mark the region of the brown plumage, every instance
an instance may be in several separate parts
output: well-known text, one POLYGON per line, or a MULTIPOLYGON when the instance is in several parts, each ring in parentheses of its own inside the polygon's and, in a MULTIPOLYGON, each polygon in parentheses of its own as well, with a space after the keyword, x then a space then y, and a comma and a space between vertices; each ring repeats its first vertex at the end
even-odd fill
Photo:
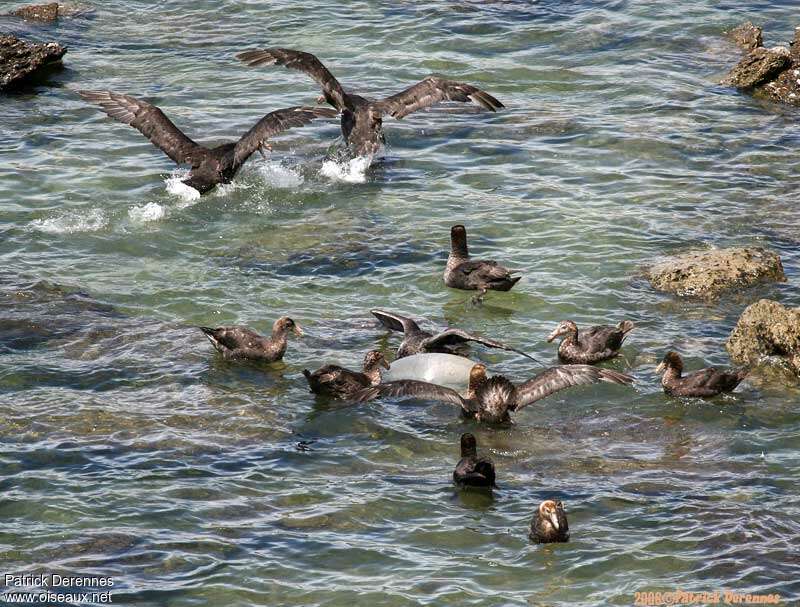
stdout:
POLYGON ((549 500, 545 500, 539 506, 531 521, 529 535, 530 539, 539 543, 544 543, 567 542, 569 539, 569 527, 565 511, 561 501, 549 500))
POLYGON ((511 271, 492 260, 471 260, 468 250, 466 228, 462 225, 456 225, 451 228, 451 248, 444 273, 444 281, 446 286, 464 290, 479 290, 481 296, 489 290, 508 291, 520 280, 521 276, 513 277, 516 271, 511 271))
POLYGON ((196 143, 175 126, 158 107, 130 96, 107 91, 77 91, 82 98, 97 105, 112 118, 137 129, 176 163, 191 166, 191 173, 181 182, 203 194, 214 188, 217 184, 230 182, 247 159, 256 151, 262 152, 269 138, 288 129, 305 125, 318 117, 336 117, 336 112, 327 108, 295 107, 276 110, 264 116, 236 142, 227 143, 211 148, 196 143))
POLYGON ((470 433, 463 433, 460 440, 461 457, 453 473, 453 479, 455 484, 461 487, 467 487, 490 488, 495 487, 496 478, 494 465, 491 459, 485 456, 478 456, 476 438, 470 433))
POLYGON ((381 382, 380 367, 389 369, 389 365, 382 353, 378 351, 371 351, 366 354, 363 364, 363 372, 352 371, 337 365, 327 365, 313 372, 304 368, 303 372, 312 393, 327 395, 339 399, 347 399, 360 390, 381 382))
POLYGON ((547 341, 551 342, 558 337, 565 336, 558 348, 559 359, 564 363, 590 364, 616 357, 628 333, 634 329, 634 323, 628 320, 622 321, 616 326, 601 325, 583 329, 579 332, 577 325, 571 320, 561 321, 553 332, 548 336, 547 341))
POLYGON ((306 73, 321 86, 323 93, 322 99, 341 112, 341 128, 345 140, 357 155, 371 155, 376 153, 383 142, 382 121, 384 114, 400 119, 413 112, 444 101, 473 102, 493 112, 504 107, 496 98, 473 86, 431 75, 401 92, 379 101, 375 101, 346 91, 319 59, 310 53, 284 48, 267 48, 246 51, 237 55, 238 59, 253 67, 279 65, 306 73))
POLYGON ((381 396, 388 397, 410 396, 418 399, 437 400, 459 406, 465 416, 489 423, 502 423, 510 421, 510 412, 515 412, 532 403, 561 390, 576 385, 603 382, 622 384, 631 384, 634 378, 618 372, 585 365, 564 365, 547 369, 532 379, 517 386, 499 374, 488 379, 485 365, 476 364, 471 369, 467 394, 462 397, 457 391, 447 387, 422 381, 402 380, 384 383, 363 390, 354 395, 354 400, 361 402, 371 400, 381 396))
POLYGON ((656 370, 656 373, 663 373, 661 381, 664 392, 674 396, 701 397, 705 398, 712 397, 724 392, 732 392, 749 373, 749 369, 727 370, 721 370, 713 367, 700 370, 683 376, 683 362, 679 354, 673 351, 668 351, 656 370))
POLYGON ((420 353, 444 353, 457 354, 453 348, 471 342, 478 343, 485 346, 514 352, 533 360, 537 359, 521 351, 510 347, 498 341, 478 336, 459 329, 447 329, 434 335, 421 329, 414 320, 391 312, 374 309, 370 311, 387 329, 403 332, 404 337, 397 351, 397 359, 420 353))
POLYGON ((281 317, 273 323, 272 333, 270 337, 265 337, 244 326, 233 325, 214 328, 204 327, 199 327, 214 346, 226 360, 251 360, 265 362, 274 362, 282 359, 287 347, 287 337, 290 330, 297 336, 302 336, 303 332, 297 323, 288 317, 281 317))

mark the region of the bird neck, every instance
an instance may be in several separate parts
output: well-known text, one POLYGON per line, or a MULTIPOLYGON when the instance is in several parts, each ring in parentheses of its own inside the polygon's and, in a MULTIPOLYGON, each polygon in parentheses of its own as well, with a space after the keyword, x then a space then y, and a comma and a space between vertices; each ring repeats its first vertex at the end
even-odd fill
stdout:
POLYGON ((381 378, 380 367, 379 363, 371 363, 365 365, 363 369, 363 373, 369 380, 372 385, 377 385, 381 382, 381 378))

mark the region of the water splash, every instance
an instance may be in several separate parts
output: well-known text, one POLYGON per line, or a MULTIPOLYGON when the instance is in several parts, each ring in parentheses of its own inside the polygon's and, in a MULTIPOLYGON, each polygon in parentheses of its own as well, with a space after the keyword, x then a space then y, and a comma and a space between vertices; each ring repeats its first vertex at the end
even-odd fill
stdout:
POLYGON ((160 220, 166 216, 166 209, 160 204, 155 202, 151 202, 146 204, 132 207, 128 210, 128 214, 129 218, 132 222, 141 224, 160 220))
POLYGON ((373 157, 371 154, 366 156, 361 156, 348 160, 341 161, 333 160, 328 160, 324 161, 320 170, 320 174, 334 181, 339 181, 349 183, 366 183, 366 170, 371 164, 373 157))
POLYGON ((189 171, 178 169, 171 174, 165 181, 166 188, 168 193, 179 198, 186 203, 193 203, 201 198, 200 192, 182 182, 188 175, 189 171))
POLYGON ((109 225, 109 220, 104 211, 98 208, 93 208, 86 210, 82 210, 68 211, 54 217, 34 220, 30 223, 30 227, 34 230, 50 234, 66 234, 97 231, 105 228, 109 225))

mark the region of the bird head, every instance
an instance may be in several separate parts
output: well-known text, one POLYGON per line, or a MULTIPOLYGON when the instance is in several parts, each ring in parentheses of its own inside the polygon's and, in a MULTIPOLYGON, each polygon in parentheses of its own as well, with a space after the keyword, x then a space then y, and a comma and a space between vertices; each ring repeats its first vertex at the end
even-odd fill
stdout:
POLYGON ((575 333, 577 333, 577 326, 573 321, 569 320, 565 320, 560 322, 554 331, 548 336, 547 341, 551 342, 558 337, 575 333))

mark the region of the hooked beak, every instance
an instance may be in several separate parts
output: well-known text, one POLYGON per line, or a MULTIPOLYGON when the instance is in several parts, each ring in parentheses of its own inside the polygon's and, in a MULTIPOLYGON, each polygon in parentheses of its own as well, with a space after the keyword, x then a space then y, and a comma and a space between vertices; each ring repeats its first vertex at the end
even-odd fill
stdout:
POLYGON ((381 365, 384 369, 389 370, 390 368, 390 364, 385 360, 387 359, 383 358, 381 360, 381 365))
POLYGON ((548 336, 547 341, 548 343, 551 342, 559 336, 560 334, 558 329, 556 329, 548 336))
POLYGON ((665 370, 665 366, 664 362, 662 362, 656 367, 655 372, 657 374, 662 374, 665 370))
POLYGON ((558 520, 557 511, 554 511, 549 514, 548 518, 551 523, 556 530, 559 530, 560 526, 558 520))
POLYGON ((293 331, 297 337, 301 337, 305 334, 299 325, 295 323, 293 331))

